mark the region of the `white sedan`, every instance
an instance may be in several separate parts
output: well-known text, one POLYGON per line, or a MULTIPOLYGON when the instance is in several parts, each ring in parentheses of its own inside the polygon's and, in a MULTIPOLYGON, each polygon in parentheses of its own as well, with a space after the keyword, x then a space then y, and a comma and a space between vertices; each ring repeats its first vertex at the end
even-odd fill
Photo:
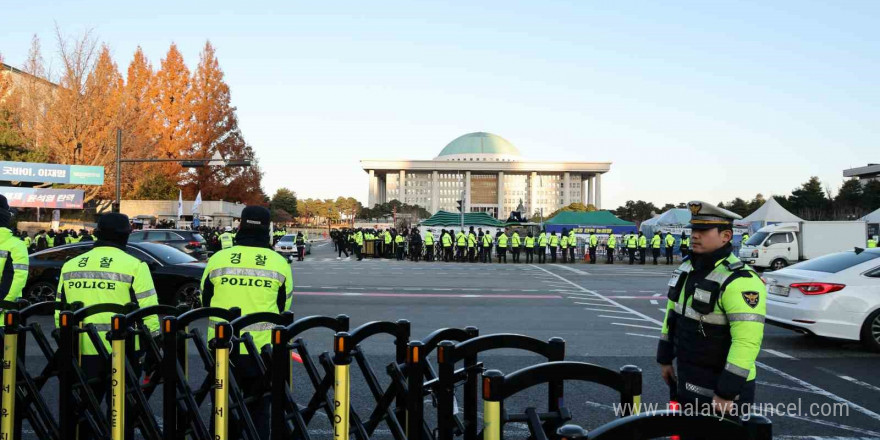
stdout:
POLYGON ((819 336, 861 341, 870 349, 880 352, 880 248, 833 253, 799 263, 777 271, 765 273, 764 279, 768 290, 767 317, 768 323, 819 336))

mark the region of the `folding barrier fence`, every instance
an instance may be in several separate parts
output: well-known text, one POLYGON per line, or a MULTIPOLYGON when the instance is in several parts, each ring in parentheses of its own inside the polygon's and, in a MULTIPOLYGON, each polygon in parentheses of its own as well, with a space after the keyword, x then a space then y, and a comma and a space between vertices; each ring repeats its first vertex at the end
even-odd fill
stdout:
POLYGON ((476 327, 438 329, 421 339, 411 339, 411 323, 405 320, 369 322, 351 330, 349 316, 310 316, 295 320, 292 312, 243 314, 239 309, 202 308, 191 310, 161 305, 139 308, 132 304, 64 305, 55 301, 35 304, 1 301, 3 350, 0 380, 0 440, 21 440, 25 425, 38 439, 71 440, 87 436, 98 439, 195 440, 259 439, 270 433, 272 439, 311 439, 320 432, 313 422, 325 417, 335 440, 371 440, 383 427, 394 440, 502 440, 506 423, 525 424, 530 439, 637 439, 672 435, 689 436, 711 432, 714 438, 772 439, 771 421, 757 415, 745 421, 667 412, 632 414, 641 404, 642 372, 631 364, 615 370, 588 363, 565 361, 565 341, 557 337, 545 341, 518 334, 481 335, 476 327), (624 411, 618 420, 586 430, 569 422, 599 425, 578 419, 565 404, 565 386, 574 381, 612 389, 624 411), (485 353, 499 348, 535 354, 536 363, 506 375, 488 365, 485 353), (547 387, 546 406, 521 408, 507 407, 504 400, 537 386, 547 387), (382 370, 375 369, 362 343, 380 344, 391 338, 394 360, 382 370), (333 346, 315 356, 305 339, 317 331, 333 337, 333 346), (33 317, 56 314, 59 328, 46 332, 33 317), (258 347, 254 340, 253 331, 269 332, 271 343, 258 347), (304 371, 305 380, 294 380, 294 368, 304 371), (368 397, 352 403, 352 390, 368 397), (207 335, 201 334, 202 321, 209 321, 207 335), (352 382, 352 367, 362 381, 352 382), (159 329, 146 325, 158 319, 159 329), (483 419, 477 418, 482 403, 483 419))

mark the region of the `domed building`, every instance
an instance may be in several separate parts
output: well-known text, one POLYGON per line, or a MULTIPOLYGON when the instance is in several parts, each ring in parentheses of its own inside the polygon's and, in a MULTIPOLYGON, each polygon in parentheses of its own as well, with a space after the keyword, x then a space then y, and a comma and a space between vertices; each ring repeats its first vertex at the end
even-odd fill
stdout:
POLYGON ((492 133, 476 132, 462 135, 447 144, 433 160, 361 160, 361 166, 369 175, 369 192, 368 203, 370 207, 396 199, 407 204, 416 204, 424 207, 433 214, 440 210, 457 212, 458 201, 462 199, 465 212, 486 212, 500 219, 506 219, 511 211, 524 208, 526 217, 542 210, 546 214, 574 202, 594 205, 601 209, 601 174, 610 171, 610 162, 553 162, 524 160, 517 147, 502 137, 492 133))

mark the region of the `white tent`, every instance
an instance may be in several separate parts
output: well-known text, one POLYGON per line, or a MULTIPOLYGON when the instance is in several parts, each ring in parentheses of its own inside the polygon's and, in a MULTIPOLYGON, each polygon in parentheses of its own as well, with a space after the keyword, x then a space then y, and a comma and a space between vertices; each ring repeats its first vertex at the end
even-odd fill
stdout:
POLYGON ((775 199, 771 197, 758 209, 750 215, 744 218, 741 222, 746 222, 750 223, 759 222, 763 224, 771 223, 792 222, 802 222, 804 220, 791 213, 781 206, 775 199))
POLYGON ((868 214, 862 218, 860 219, 868 223, 880 223, 880 209, 878 209, 868 214))

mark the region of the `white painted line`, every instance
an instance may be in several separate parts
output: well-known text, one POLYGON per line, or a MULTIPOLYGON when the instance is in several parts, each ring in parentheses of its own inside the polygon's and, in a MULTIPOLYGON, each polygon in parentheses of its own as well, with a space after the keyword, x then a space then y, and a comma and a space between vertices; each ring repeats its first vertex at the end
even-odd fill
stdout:
POLYGON ((640 318, 634 318, 618 316, 599 315, 599 317, 601 317, 615 319, 633 320, 638 321, 644 321, 644 319, 640 318))
POLYGON ((665 314, 667 311, 667 309, 665 308, 658 308, 658 310, 665 314))
POLYGON ((306 285, 300 285, 296 287, 305 288, 311 288, 314 286, 306 285))
POLYGON ((557 267, 573 272, 579 275, 590 275, 590 273, 576 269, 562 265, 559 265, 555 267, 557 267))
POLYGON ((636 333, 626 333, 626 335, 638 336, 643 337, 655 339, 659 339, 659 336, 649 335, 640 334, 636 333))
POLYGON ((798 359, 794 357, 789 355, 775 350, 769 349, 762 349, 762 351, 764 351, 779 357, 792 360, 798 360, 798 359))
POLYGON ((778 384, 761 381, 756 381, 756 384, 763 386, 778 388, 784 389, 788 390, 814 394, 814 391, 808 389, 790 386, 788 385, 778 384))
POLYGON ((615 293, 625 293, 628 291, 624 290, 613 290, 610 292, 615 293))
MULTIPOLYGON (((584 302, 576 302, 573 304, 581 305, 585 305, 601 307, 606 307, 607 306, 605 304, 594 303, 584 302)), ((615 306, 609 305, 608 304, 607 307, 613 307, 615 306)))
POLYGON ((880 392, 880 387, 875 386, 871 384, 864 382, 849 376, 843 375, 838 375, 841 379, 845 380, 857 385, 867 388, 876 392, 880 392))
MULTIPOLYGON (((857 427, 842 424, 830 421, 816 419, 785 413, 781 413, 772 415, 770 416, 781 416, 809 422, 850 431, 857 433, 868 435, 872 438, 880 438, 880 432, 872 431, 857 427)), ((842 437, 831 437, 836 440, 840 440, 842 437)), ((813 439, 817 439, 820 437, 806 437, 813 439)))
POLYGON ((588 310, 602 312, 609 313, 607 312, 616 313, 624 313, 628 314, 631 312, 626 311, 622 311, 606 309, 585 308, 585 310, 588 310))
POLYGON ((362 294, 361 293, 353 292, 346 292, 348 293, 344 293, 341 295, 348 296, 362 296, 362 294))
POLYGON ((451 291, 454 289, 448 288, 435 288, 431 290, 442 291, 451 291))
MULTIPOLYGON (((657 305, 658 303, 658 301, 656 300, 650 300, 650 303, 654 305, 657 305)), ((661 295, 660 293, 656 293, 651 296, 658 297, 662 296, 661 295)))
POLYGON ((857 411, 877 421, 880 421, 880 415, 868 409, 856 404, 833 393, 827 391, 821 388, 761 362, 756 361, 756 365, 760 367, 785 378, 800 385, 801 387, 809 389, 816 393, 838 402, 846 404, 856 411, 857 411))
POLYGON ((639 325, 634 324, 620 323, 615 322, 611 324, 614 325, 624 326, 642 328, 653 330, 660 330, 662 329, 658 327, 639 325))
POLYGON ((523 292, 537 292, 540 290, 534 289, 522 289, 523 292))

